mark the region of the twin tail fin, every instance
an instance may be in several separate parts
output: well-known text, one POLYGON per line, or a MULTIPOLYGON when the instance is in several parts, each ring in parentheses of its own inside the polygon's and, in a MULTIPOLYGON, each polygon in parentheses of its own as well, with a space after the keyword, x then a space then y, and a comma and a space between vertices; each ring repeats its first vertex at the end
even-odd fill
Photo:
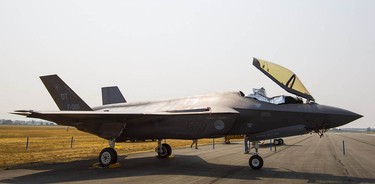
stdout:
POLYGON ((49 75, 45 76, 41 76, 40 78, 44 84, 50 94, 61 111, 92 111, 92 110, 75 92, 57 75, 49 75))

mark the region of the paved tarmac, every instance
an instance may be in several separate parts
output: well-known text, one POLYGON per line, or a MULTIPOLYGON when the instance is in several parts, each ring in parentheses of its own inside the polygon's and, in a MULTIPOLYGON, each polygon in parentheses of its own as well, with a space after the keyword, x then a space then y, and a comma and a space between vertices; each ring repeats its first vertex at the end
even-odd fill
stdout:
POLYGON ((173 158, 165 159, 156 158, 154 152, 129 155, 125 160, 123 156, 119 157, 120 168, 110 169, 89 168, 97 160, 86 160, 60 164, 56 164, 0 171, 0 183, 78 183, 181 183, 375 183, 375 136, 363 134, 349 133, 336 134, 328 133, 321 139, 317 134, 291 137, 284 139, 286 144, 277 147, 277 152, 271 151, 267 140, 259 151, 265 162, 262 170, 252 170, 248 165, 249 154, 243 154, 243 146, 242 142, 233 143, 229 145, 217 144, 213 150, 212 145, 202 146, 197 149, 186 148, 173 150, 173 158), (345 141, 346 155, 343 154, 342 141, 345 141))

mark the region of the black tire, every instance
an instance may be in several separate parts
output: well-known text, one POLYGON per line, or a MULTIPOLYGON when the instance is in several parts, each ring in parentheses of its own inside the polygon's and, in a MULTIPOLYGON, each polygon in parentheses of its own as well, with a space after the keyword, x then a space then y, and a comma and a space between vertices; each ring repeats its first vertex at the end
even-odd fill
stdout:
POLYGON ((165 158, 169 157, 172 153, 172 150, 169 144, 164 144, 166 143, 162 144, 162 152, 157 151, 159 152, 157 152, 159 157, 161 158, 165 158))
POLYGON ((282 145, 284 144, 284 140, 280 138, 279 140, 279 144, 282 145))
POLYGON ((102 167, 106 167, 117 162, 117 157, 118 159, 117 152, 112 148, 106 148, 102 150, 99 156, 99 162, 102 167))
POLYGON ((263 164, 263 159, 258 155, 254 155, 250 157, 249 162, 249 166, 253 169, 257 170, 262 168, 263 164))
POLYGON ((280 145, 280 140, 278 139, 274 139, 274 145, 280 145))

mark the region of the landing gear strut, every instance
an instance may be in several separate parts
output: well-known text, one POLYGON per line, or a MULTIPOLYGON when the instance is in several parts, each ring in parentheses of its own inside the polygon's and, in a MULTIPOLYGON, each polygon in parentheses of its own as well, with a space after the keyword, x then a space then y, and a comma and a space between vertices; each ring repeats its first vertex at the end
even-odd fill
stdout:
POLYGON ((109 143, 109 147, 102 150, 99 156, 99 162, 101 167, 106 167, 117 162, 117 157, 118 159, 117 153, 114 148, 115 146, 115 140, 110 140, 109 143))
POLYGON ((326 132, 326 129, 323 129, 319 130, 321 129, 316 129, 315 131, 320 137, 321 139, 323 137, 325 132, 326 132))
POLYGON ((262 168, 263 164, 263 159, 258 155, 258 151, 259 145, 258 141, 254 141, 253 143, 252 141, 252 144, 255 149, 255 153, 254 155, 250 157, 249 162, 249 166, 253 169, 257 170, 262 168))
POLYGON ((111 137, 113 138, 109 139, 109 147, 102 150, 100 154, 99 155, 99 163, 101 167, 108 167, 109 165, 117 163, 118 156, 117 153, 114 148, 115 148, 116 139, 122 134, 126 126, 126 123, 122 123, 122 125, 117 123, 116 124, 116 129, 120 131, 114 133, 111 137), (121 125, 122 126, 121 129, 117 129, 117 125, 121 125))
POLYGON ((158 139, 158 146, 155 150, 157 153, 159 158, 165 158, 169 157, 172 153, 172 150, 169 144, 163 143, 163 144, 161 143, 162 139, 158 139))

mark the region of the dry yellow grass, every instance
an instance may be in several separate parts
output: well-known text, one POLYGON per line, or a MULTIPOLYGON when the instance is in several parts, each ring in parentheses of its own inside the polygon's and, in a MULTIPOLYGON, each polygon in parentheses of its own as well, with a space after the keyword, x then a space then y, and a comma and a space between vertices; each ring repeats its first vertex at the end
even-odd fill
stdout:
MULTIPOLYGON (((82 132, 72 127, 56 126, 0 126, 0 167, 1 169, 14 167, 20 165, 40 164, 66 162, 83 159, 96 158, 102 149, 108 146, 108 141, 93 135, 82 132), (27 151, 26 149, 26 140, 29 136, 29 146, 27 151), (71 137, 74 137, 73 148, 71 148, 71 137)), ((155 149, 157 142, 129 143, 116 143, 116 150, 120 156, 138 152, 151 151, 155 149)), ((168 143, 174 148, 190 146, 191 142, 190 140, 167 140, 168 143)), ((212 144, 212 139, 202 139, 198 141, 199 145, 212 144)), ((216 139, 215 142, 223 142, 223 139, 216 139)))

